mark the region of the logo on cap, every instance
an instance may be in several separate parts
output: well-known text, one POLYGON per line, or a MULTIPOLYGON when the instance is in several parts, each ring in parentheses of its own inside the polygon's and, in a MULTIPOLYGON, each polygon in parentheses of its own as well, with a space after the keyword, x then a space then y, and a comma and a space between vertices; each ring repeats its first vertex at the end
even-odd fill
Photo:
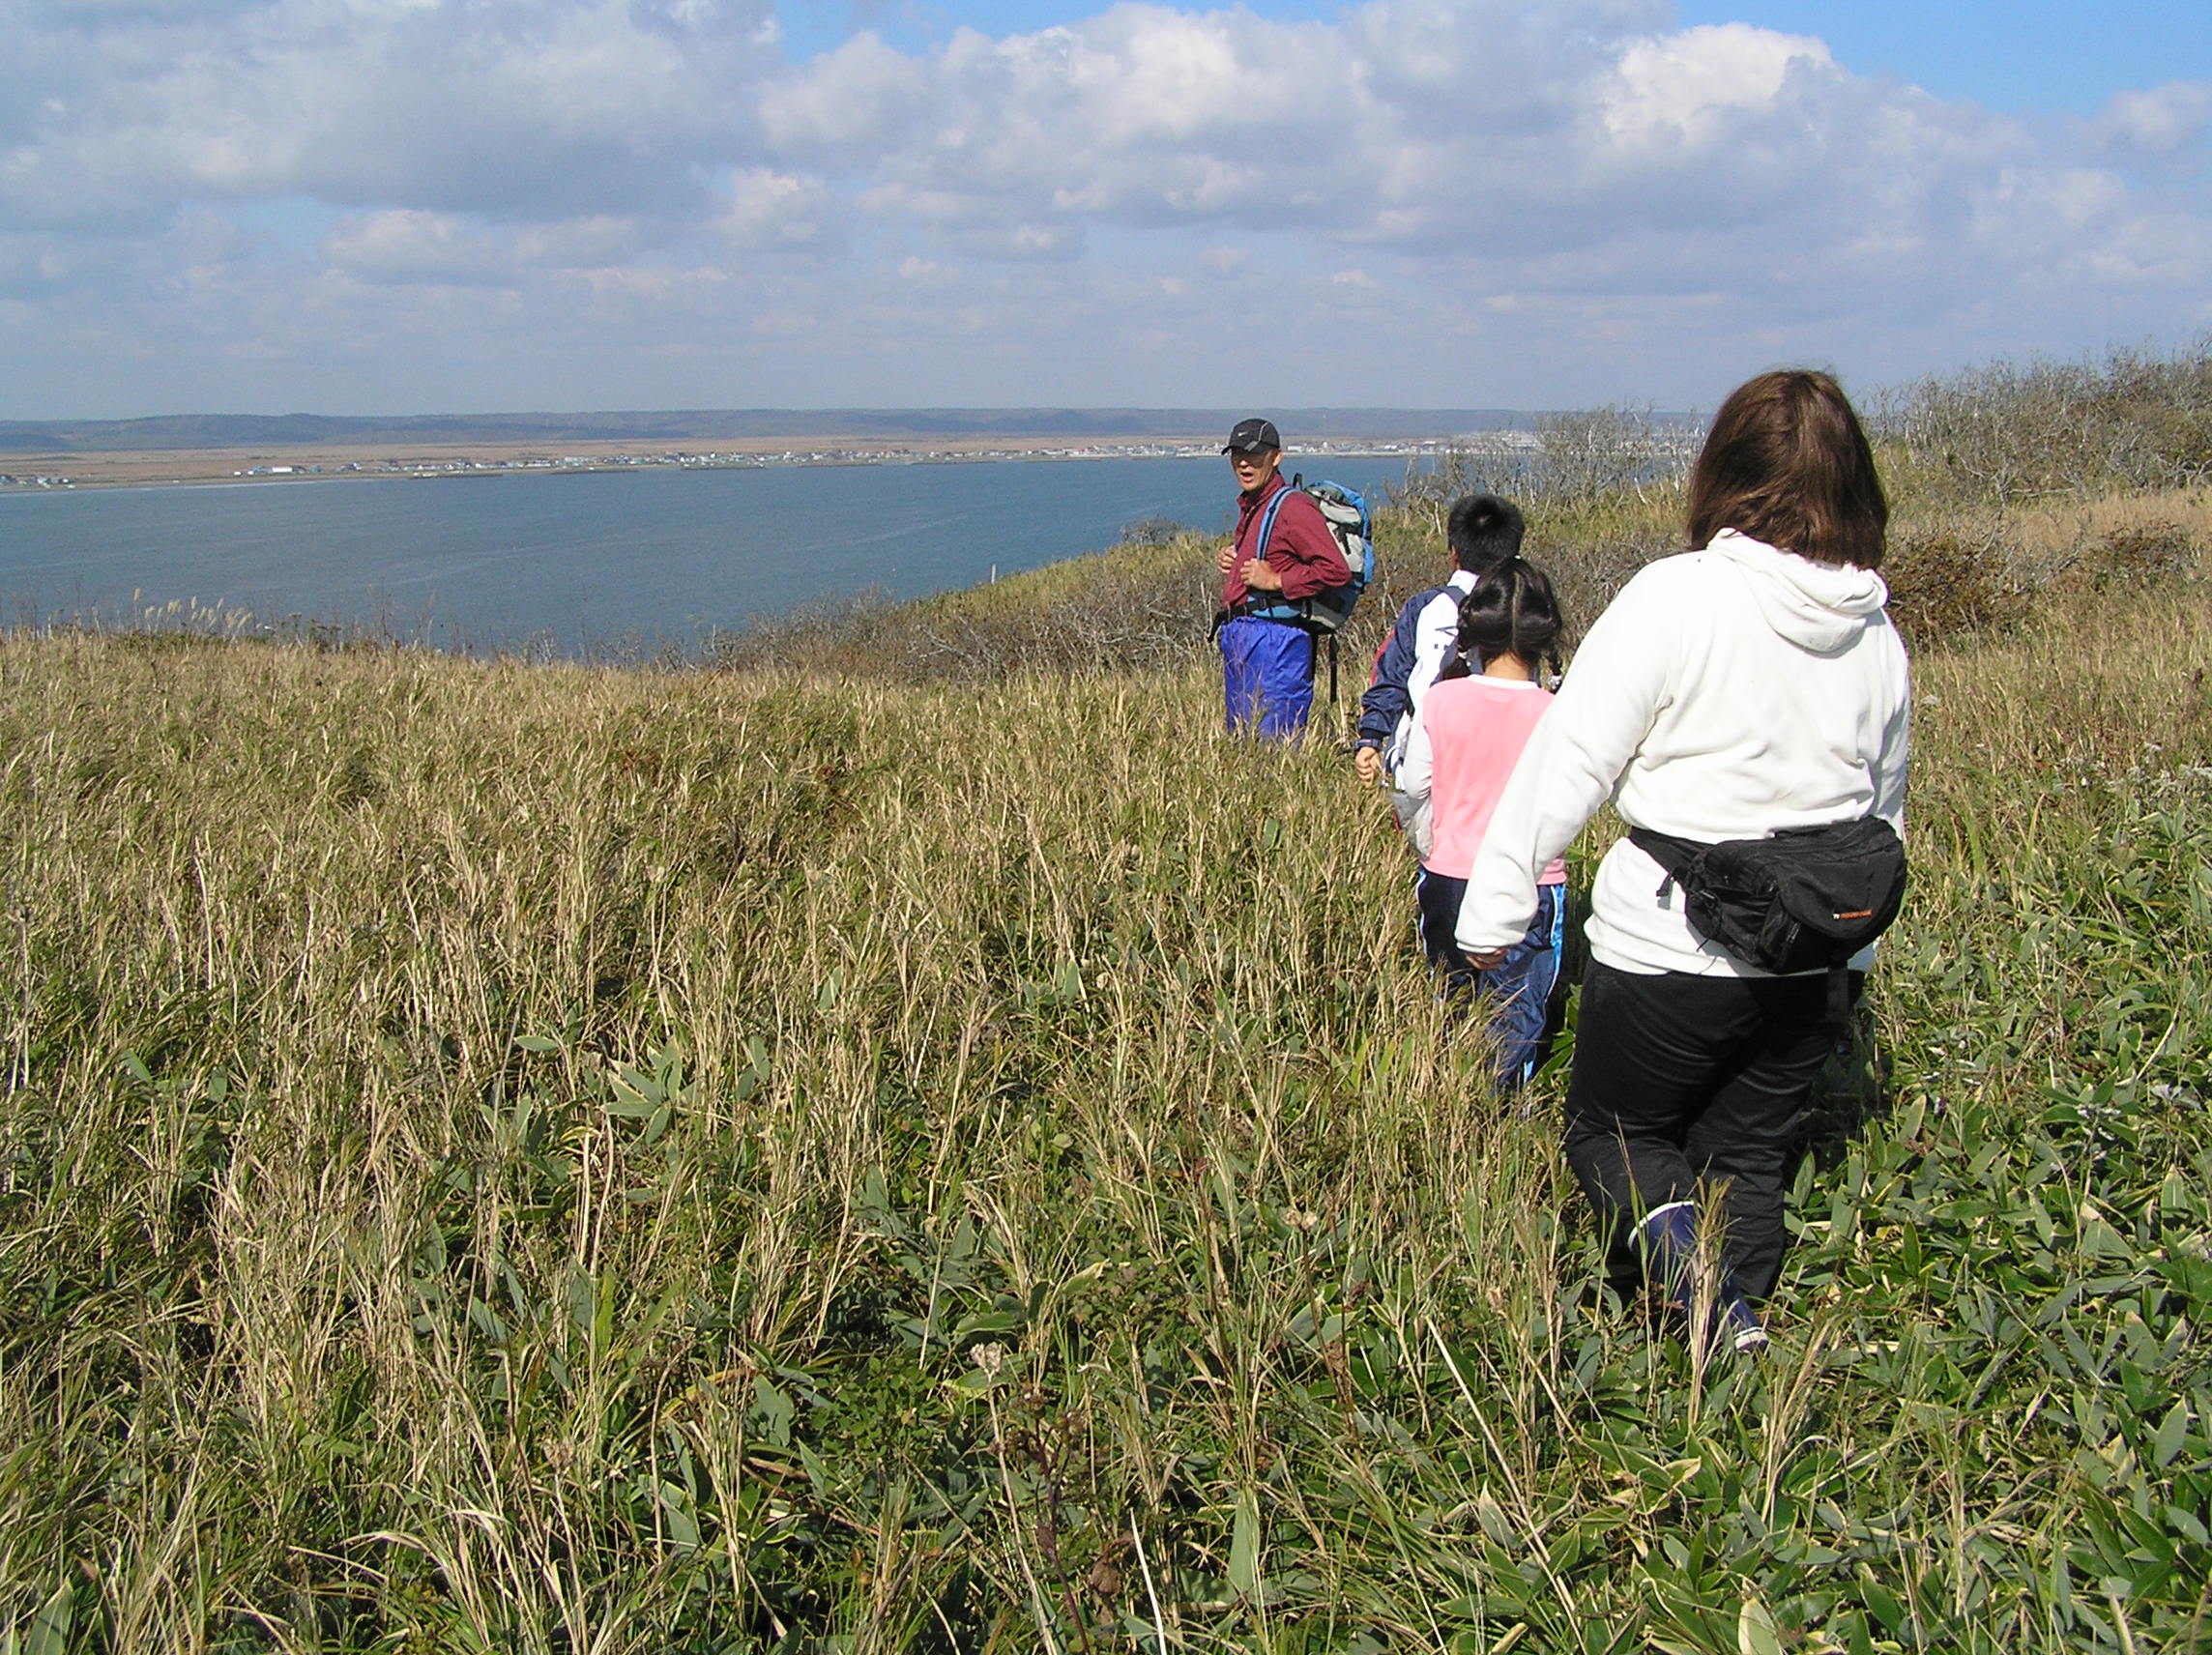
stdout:
POLYGON ((1221 452, 1253 452, 1269 450, 1281 450, 1282 445, 1278 429, 1270 421, 1254 418, 1237 421, 1221 452))

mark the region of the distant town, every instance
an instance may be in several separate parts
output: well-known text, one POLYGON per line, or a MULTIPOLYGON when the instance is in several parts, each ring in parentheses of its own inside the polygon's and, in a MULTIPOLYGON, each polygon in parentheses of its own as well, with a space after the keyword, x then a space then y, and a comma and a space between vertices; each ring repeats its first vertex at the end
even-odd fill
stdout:
MULTIPOLYGON (((189 456, 137 455, 135 465, 119 466, 120 454, 103 452, 91 467, 0 475, 0 490, 34 490, 167 482, 278 481, 362 477, 421 479, 655 468, 689 469, 971 463, 985 461, 1216 457, 1220 447, 1215 440, 1146 440, 1046 442, 1032 439, 991 444, 971 439, 954 446, 910 446, 876 443, 813 447, 725 449, 663 448, 578 453, 489 452, 254 460, 243 466, 212 467, 205 451, 189 456)), ((1296 455, 1435 458, 1449 452, 1494 454, 1529 451, 1539 441, 1530 430, 1494 428, 1464 433, 1389 439, 1347 438, 1295 445, 1296 455)))

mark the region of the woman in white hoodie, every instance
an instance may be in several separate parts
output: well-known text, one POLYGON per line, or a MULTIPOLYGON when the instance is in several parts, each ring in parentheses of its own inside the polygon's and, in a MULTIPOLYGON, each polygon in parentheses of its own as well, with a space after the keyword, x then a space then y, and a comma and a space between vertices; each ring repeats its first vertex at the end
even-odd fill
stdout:
MULTIPOLYGON (((1592 627, 1499 799, 1470 874, 1456 939, 1478 968, 1527 932, 1538 877, 1609 797, 1629 825, 1709 844, 1877 814, 1901 830, 1907 749, 1908 674, 1878 573, 1888 512, 1866 436, 1840 387, 1826 374, 1797 370, 1761 375, 1736 390, 1720 408, 1690 480, 1687 551, 1640 570, 1592 627)), ((1702 1203, 1721 1237, 1719 1271, 1709 1278, 1725 1337, 1747 1351, 1766 1342, 1758 1310, 1773 1291, 1786 1246, 1783 1200, 1804 1109, 1829 1046, 1825 973, 1776 977, 1732 956, 1689 927, 1680 892, 1657 862, 1623 836, 1597 871, 1565 1123, 1567 1155, 1609 1237, 1616 1286, 1649 1273, 1680 1306, 1692 1302, 1702 1203)))

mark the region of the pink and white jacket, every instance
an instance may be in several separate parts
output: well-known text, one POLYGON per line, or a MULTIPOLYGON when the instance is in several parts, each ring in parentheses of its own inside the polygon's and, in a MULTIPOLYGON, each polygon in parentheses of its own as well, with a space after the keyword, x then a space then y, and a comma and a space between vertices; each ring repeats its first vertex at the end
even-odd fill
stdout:
MULTIPOLYGON (((1471 676, 1434 682, 1420 700, 1396 780, 1402 793, 1431 801, 1419 849, 1424 866, 1432 873, 1463 880, 1469 875, 1499 799, 1520 755, 1554 698, 1551 693, 1530 682, 1471 676)), ((1539 876, 1538 885, 1564 884, 1564 862, 1555 857, 1539 876)))

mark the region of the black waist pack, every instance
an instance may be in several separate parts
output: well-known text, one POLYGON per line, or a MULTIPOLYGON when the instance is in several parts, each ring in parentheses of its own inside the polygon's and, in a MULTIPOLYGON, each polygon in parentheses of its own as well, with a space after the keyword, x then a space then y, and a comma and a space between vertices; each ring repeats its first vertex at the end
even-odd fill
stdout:
POLYGON ((1768 837, 1705 844, 1634 827, 1628 836, 1668 872, 1659 893, 1677 884, 1684 893, 1687 918, 1697 934, 1749 964, 1779 974, 1842 968, 1891 924, 1900 911, 1907 879, 1904 845, 1886 820, 1871 816, 1814 828, 1783 829, 1768 837))

